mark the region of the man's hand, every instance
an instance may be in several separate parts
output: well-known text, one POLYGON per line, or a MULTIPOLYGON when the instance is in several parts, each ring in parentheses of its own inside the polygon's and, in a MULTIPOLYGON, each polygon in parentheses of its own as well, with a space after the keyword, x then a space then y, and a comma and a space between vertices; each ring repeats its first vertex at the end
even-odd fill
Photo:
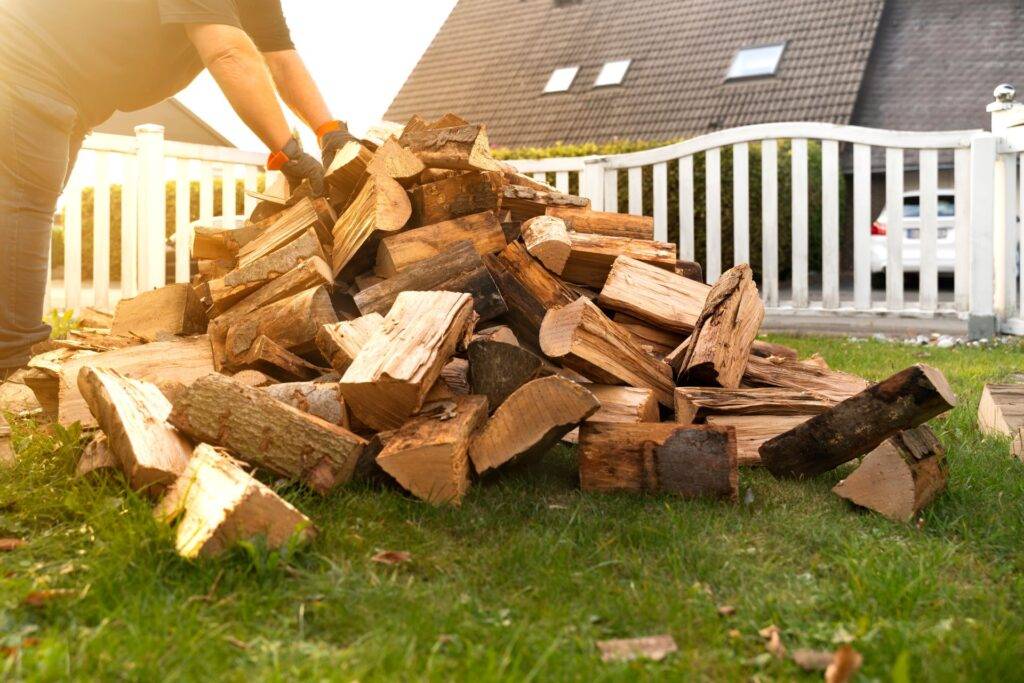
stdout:
POLYGON ((325 173, 323 165, 314 157, 302 151, 297 140, 291 139, 283 149, 270 155, 267 166, 268 170, 279 170, 284 174, 293 190, 299 186, 303 180, 308 180, 314 197, 322 197, 325 193, 325 173))
POLYGON ((341 121, 331 121, 316 130, 322 153, 323 167, 329 168, 337 153, 349 142, 357 140, 349 132, 346 123, 341 121))

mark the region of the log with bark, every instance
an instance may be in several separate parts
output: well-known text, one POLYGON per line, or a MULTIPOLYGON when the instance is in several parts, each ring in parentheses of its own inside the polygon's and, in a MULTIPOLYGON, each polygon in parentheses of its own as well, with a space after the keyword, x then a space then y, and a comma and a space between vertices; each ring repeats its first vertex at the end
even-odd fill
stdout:
POLYGON ((901 431, 911 429, 955 407, 956 397, 942 373, 934 368, 924 365, 914 365, 844 401, 793 429, 765 443, 760 450, 761 459, 775 477, 807 477, 822 473, 869 452, 901 431))
POLYGON ((420 225, 428 225, 450 220, 460 217, 487 211, 500 212, 504 179, 501 173, 493 172, 471 172, 419 186, 410 193, 414 218, 420 225))
POLYGON ((335 371, 343 375, 358 353, 374 333, 380 328, 384 318, 378 313, 371 313, 355 319, 322 326, 316 334, 316 344, 321 353, 335 371))
POLYGON ((422 131, 404 131, 400 140, 401 144, 406 147, 428 167, 472 171, 502 171, 504 167, 492 157, 485 126, 466 124, 459 126, 444 128, 435 128, 422 131))
POLYGON ((172 424, 195 440, 231 449, 244 461, 280 476, 303 482, 314 491, 324 494, 350 479, 365 440, 341 427, 304 412, 271 397, 264 390, 247 387, 221 375, 211 374, 197 381, 175 402, 169 419, 172 424))
POLYGON ((241 227, 225 227, 195 226, 192 230, 190 252, 193 259, 216 261, 235 261, 240 250, 263 233, 268 226, 260 223, 241 227))
POLYGON ((380 237, 404 228, 409 221, 412 211, 407 193, 398 182, 387 176, 377 174, 369 176, 356 196, 333 227, 333 244, 332 267, 336 276, 341 275, 346 268, 352 269, 353 274, 367 270, 371 265, 380 237))
POLYGON ((519 387, 549 372, 540 358, 532 352, 517 345, 488 339, 475 339, 468 345, 469 375, 473 393, 486 396, 492 413, 519 387))
POLYGON ((561 209, 578 212, 588 212, 591 204, 589 199, 546 189, 540 189, 516 184, 505 187, 504 192, 503 207, 511 211, 512 221, 523 221, 561 209))
POLYGON ((339 386, 336 382, 294 382, 274 384, 263 388, 268 395, 277 400, 336 425, 349 429, 348 415, 339 386))
POLYGON ((473 435, 487 419, 487 401, 482 396, 460 396, 444 401, 425 405, 421 413, 390 434, 376 461, 380 468, 416 497, 436 505, 445 504, 459 505, 470 484, 470 468, 467 449, 473 435))
POLYGON ((533 380, 516 389, 496 410, 473 440, 468 452, 477 473, 482 474, 512 462, 544 454, 564 436, 581 422, 598 410, 599 406, 597 399, 581 385, 557 376, 550 376, 533 380))
POLYGON ((625 256, 660 267, 672 273, 676 264, 676 246, 670 243, 583 233, 569 232, 570 253, 562 270, 556 273, 568 282, 589 287, 600 288, 604 285, 616 259, 625 256))
POLYGON ((178 553, 187 559, 218 556, 239 542, 262 537, 268 549, 276 549, 296 541, 305 542, 315 536, 315 528, 307 517, 241 468, 237 463, 208 444, 200 444, 193 453, 186 469, 154 511, 155 517, 164 523, 175 524, 175 546, 178 553))
POLYGON ((348 406, 362 422, 376 430, 396 429, 423 406, 424 399, 459 344, 467 337, 474 323, 472 299, 468 294, 448 292, 404 292, 399 295, 380 328, 364 345, 341 379, 342 391, 348 406))
POLYGON ((498 253, 506 247, 505 234, 495 212, 487 211, 409 230, 399 234, 386 237, 379 244, 374 272, 378 277, 387 278, 416 267, 425 260, 443 254, 456 243, 463 240, 469 240, 480 255, 498 253))
POLYGON ((230 366, 233 370, 246 369, 259 371, 281 382, 294 382, 309 381, 321 376, 326 371, 286 349, 266 336, 260 335, 252 343, 244 353, 234 358, 230 366))
POLYGON ((986 384, 983 390, 978 409, 978 424, 983 433, 1010 437, 1012 441, 1012 451, 1016 457, 1024 459, 1024 384, 986 384))
POLYGON ((653 217, 625 214, 588 211, 562 206, 548 206, 547 215, 556 216, 564 220, 568 228, 574 232, 646 240, 654 240, 654 221, 653 217))
POLYGON ((323 286, 330 288, 333 284, 333 274, 325 260, 319 257, 313 257, 302 262, 284 274, 269 281, 224 312, 216 317, 215 322, 226 327, 266 306, 315 288, 323 286))
POLYGON ((677 422, 685 424, 702 422, 710 416, 808 416, 825 412, 836 403, 807 392, 791 389, 769 388, 748 388, 730 389, 707 387, 680 387, 675 390, 675 416, 677 422))
MULTIPOLYGON (((596 384, 588 384, 584 387, 593 394, 600 404, 598 411, 586 419, 590 422, 615 422, 632 424, 661 422, 659 405, 652 390, 632 387, 596 384)), ((578 443, 578 429, 574 429, 562 439, 569 443, 578 443)))
POLYGON ((676 349, 684 341, 684 337, 679 333, 667 331, 662 327, 653 325, 624 313, 616 312, 612 318, 616 325, 624 328, 636 337, 642 346, 655 356, 663 360, 676 349))
POLYGON ((598 301, 601 306, 624 313, 668 331, 679 333, 688 333, 692 331, 706 304, 711 287, 656 266, 625 256, 621 256, 615 259, 602 288, 598 301))
POLYGON ((142 293, 132 299, 122 299, 117 305, 111 331, 114 335, 134 336, 148 342, 169 336, 184 336, 200 334, 206 331, 208 317, 200 300, 189 283, 181 283, 142 293))

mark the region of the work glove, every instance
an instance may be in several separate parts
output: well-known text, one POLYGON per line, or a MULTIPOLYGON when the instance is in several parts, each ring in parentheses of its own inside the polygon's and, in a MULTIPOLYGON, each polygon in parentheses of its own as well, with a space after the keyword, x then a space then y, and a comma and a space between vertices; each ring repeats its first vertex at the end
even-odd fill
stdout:
POLYGON ((323 167, 329 168, 336 155, 346 143, 357 140, 349 132, 346 123, 341 121, 331 121, 317 128, 316 132, 322 152, 323 167))
POLYGON ((272 153, 267 164, 267 170, 281 171, 288 181, 290 188, 297 188, 304 180, 308 180, 314 197, 325 196, 325 173, 323 165, 314 157, 302 151, 299 141, 293 138, 288 143, 282 150, 272 153))

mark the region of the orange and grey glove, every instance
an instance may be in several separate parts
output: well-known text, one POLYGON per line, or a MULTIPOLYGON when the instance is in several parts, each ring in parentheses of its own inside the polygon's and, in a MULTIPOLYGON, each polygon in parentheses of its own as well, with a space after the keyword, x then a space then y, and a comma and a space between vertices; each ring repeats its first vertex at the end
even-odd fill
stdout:
POLYGON ((349 132, 345 122, 335 120, 325 123, 316 130, 322 153, 323 167, 329 168, 336 155, 346 143, 357 140, 349 132))
POLYGON ((272 153, 267 161, 267 170, 283 172, 288 181, 290 186, 293 190, 299 186, 303 180, 308 180, 314 197, 322 197, 325 193, 325 173, 323 165, 314 157, 303 152, 298 141, 293 138, 282 150, 272 153))

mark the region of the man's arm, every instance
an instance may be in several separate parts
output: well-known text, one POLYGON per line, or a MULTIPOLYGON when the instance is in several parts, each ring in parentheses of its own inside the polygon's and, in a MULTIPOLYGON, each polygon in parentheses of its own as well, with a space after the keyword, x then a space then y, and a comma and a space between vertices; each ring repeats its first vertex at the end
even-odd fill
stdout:
POLYGON ((293 50, 267 52, 263 55, 278 91, 286 104, 311 130, 316 131, 333 119, 323 96, 297 51, 293 50))

